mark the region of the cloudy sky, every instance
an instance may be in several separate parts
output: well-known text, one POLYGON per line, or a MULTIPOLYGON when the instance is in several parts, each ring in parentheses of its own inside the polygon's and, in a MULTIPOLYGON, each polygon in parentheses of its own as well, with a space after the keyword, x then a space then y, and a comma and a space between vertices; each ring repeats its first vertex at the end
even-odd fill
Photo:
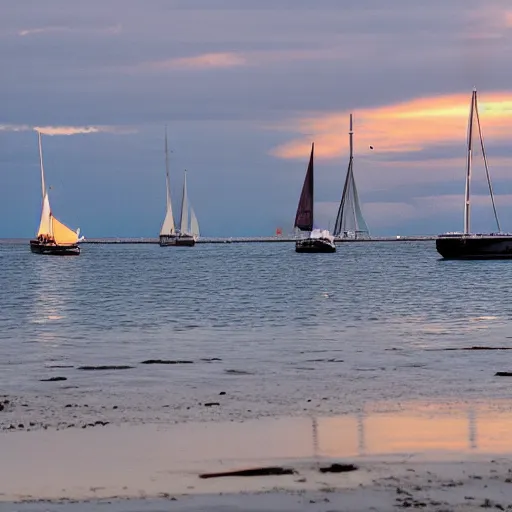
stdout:
MULTIPOLYGON (((342 189, 348 154, 348 114, 355 113, 355 172, 363 211, 372 234, 423 234, 462 229, 466 128, 472 87, 478 87, 481 122, 503 230, 512 230, 512 5, 509 0, 99 0, 76 3, 68 0, 16 0, 0 5, 0 237, 30 237, 38 227, 41 203, 36 127, 46 134, 43 138, 46 176, 54 214, 73 228, 80 227, 85 236, 157 236, 165 213, 164 125, 168 125, 174 205, 177 216, 184 168, 188 170, 189 193, 204 235, 270 235, 280 225, 285 232, 291 230, 312 140, 316 151, 316 215, 319 226, 332 227, 342 189)), ((473 180, 473 230, 494 230, 484 171, 476 155, 473 180)))

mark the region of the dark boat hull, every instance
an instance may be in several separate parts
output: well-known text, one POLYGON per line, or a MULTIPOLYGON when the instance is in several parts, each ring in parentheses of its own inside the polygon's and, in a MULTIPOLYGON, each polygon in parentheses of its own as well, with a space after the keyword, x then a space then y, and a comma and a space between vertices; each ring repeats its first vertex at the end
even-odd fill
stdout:
POLYGON ((336 251, 336 247, 334 243, 329 240, 320 238, 306 238, 308 239, 297 240, 295 250, 299 253, 332 253, 336 251))
POLYGON ((196 242, 195 238, 191 236, 167 236, 161 235, 159 241, 161 247, 173 246, 190 247, 194 246, 196 242))
POLYGON ((176 244, 176 236, 174 236, 160 235, 159 240, 159 245, 162 247, 171 246, 175 246, 176 244))
POLYGON ((38 254, 42 254, 64 256, 78 256, 80 253, 80 248, 77 244, 69 245, 64 245, 48 244, 42 243, 37 240, 30 240, 30 247, 32 252, 38 254))
POLYGON ((176 246, 189 247, 194 247, 196 242, 194 237, 190 236, 178 236, 176 240, 176 246))
POLYGON ((512 235, 471 235, 467 236, 461 235, 457 235, 451 236, 440 236, 436 241, 436 248, 440 255, 445 259, 464 259, 468 260, 485 259, 512 259, 512 235))

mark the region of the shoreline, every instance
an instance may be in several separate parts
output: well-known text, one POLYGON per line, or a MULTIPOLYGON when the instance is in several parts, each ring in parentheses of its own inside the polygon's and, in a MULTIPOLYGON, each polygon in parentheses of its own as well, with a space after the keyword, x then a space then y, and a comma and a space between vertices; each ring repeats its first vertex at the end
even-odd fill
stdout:
POLYGON ((179 511, 188 503, 204 503, 206 495, 213 509, 232 500, 242 510, 253 501, 255 507, 269 499, 279 511, 287 501, 306 500, 305 505, 342 503, 349 493, 356 504, 365 502, 367 494, 378 510, 383 495, 391 507, 397 506, 396 498, 426 504, 417 506, 431 511, 431 502, 449 504, 454 500, 467 501, 479 506, 487 500, 505 505, 512 502, 512 413, 496 413, 482 408, 471 416, 462 406, 458 411, 436 413, 432 410, 421 410, 399 414, 374 414, 361 423, 357 417, 348 415, 332 418, 274 418, 237 422, 192 423, 171 425, 107 426, 96 429, 71 429, 0 433, 0 483, 0 509, 11 503, 36 503, 44 501, 71 507, 70 501, 87 502, 100 500, 104 509, 106 502, 143 499, 147 511, 161 499, 179 511), (292 469, 295 474, 200 479, 199 474, 263 467, 268 466, 292 469), (324 473, 319 470, 334 463, 356 464, 357 470, 341 473, 324 473))

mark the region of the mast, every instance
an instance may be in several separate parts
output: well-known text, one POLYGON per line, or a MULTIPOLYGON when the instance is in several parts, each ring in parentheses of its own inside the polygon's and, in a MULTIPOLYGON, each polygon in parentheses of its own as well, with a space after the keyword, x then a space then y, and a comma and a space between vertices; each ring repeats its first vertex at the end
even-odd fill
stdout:
POLYGON ((46 194, 46 190, 44 172, 43 160, 42 145, 41 133, 38 129, 38 137, 39 155, 40 167, 41 177, 42 193, 43 201, 46 194))
POLYGON ((168 146, 167 133, 167 124, 165 127, 165 140, 164 144, 165 154, 166 180, 166 213, 163 224, 161 229, 160 236, 167 236, 175 234, 175 227, 173 214, 172 210, 172 206, 170 188, 169 158, 168 146))
POLYGON ((350 117, 349 135, 350 151, 350 156, 349 158, 351 163, 353 159, 353 115, 351 112, 350 117))
POLYGON ((474 107, 475 109, 477 91, 473 88, 470 110, 468 129, 467 138, 468 136, 468 149, 467 158, 466 177, 465 192, 464 215, 464 234, 469 234, 470 230, 470 187, 472 164, 472 145, 473 123, 474 107))
POLYGON ((168 148, 167 131, 167 124, 165 127, 165 155, 166 177, 166 198, 167 202, 166 203, 167 209, 168 211, 171 207, 170 187, 169 164, 168 148))

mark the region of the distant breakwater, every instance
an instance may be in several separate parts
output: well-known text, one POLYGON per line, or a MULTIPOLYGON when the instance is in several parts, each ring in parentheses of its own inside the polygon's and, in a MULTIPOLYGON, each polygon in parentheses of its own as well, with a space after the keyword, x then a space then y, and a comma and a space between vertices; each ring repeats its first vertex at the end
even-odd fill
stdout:
MULTIPOLYGON (((243 237, 221 238, 201 238, 196 241, 197 244, 211 244, 234 243, 274 243, 295 242, 298 238, 282 236, 277 237, 243 237)), ((437 236, 402 236, 398 237, 376 237, 361 239, 345 239, 337 238, 334 240, 338 243, 352 242, 355 243, 364 242, 362 243, 373 242, 393 242, 416 241, 426 241, 435 240, 437 236)), ((158 244, 159 240, 155 238, 116 238, 94 239, 85 239, 81 244, 158 244)))

